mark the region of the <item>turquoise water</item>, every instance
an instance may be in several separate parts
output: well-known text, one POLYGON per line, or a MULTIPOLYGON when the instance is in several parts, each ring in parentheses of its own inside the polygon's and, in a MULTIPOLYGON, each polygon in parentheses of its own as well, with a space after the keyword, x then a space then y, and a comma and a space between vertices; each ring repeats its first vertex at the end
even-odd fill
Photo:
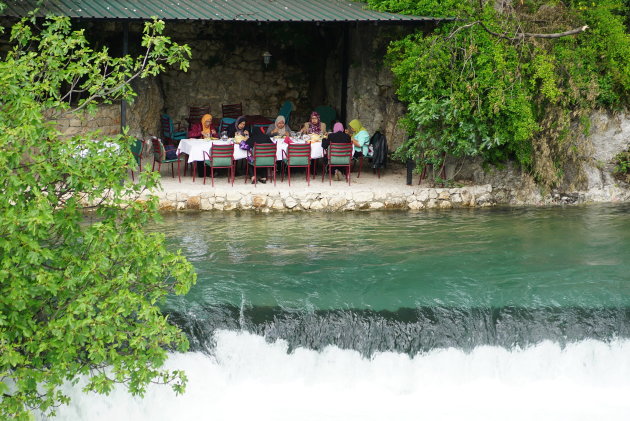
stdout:
POLYGON ((630 302, 630 206, 589 206, 568 208, 516 209, 511 208, 418 213, 394 212, 329 214, 323 213, 278 214, 273 215, 218 213, 181 214, 165 217, 160 230, 166 233, 170 247, 181 248, 198 272, 198 283, 184 300, 171 300, 168 307, 220 304, 259 306, 278 306, 284 309, 351 309, 394 310, 421 306, 492 307, 517 306, 534 308, 552 306, 611 307, 628 306, 630 302))
POLYGON ((221 329, 250 332, 270 340, 286 340, 291 350, 301 347, 321 350, 330 345, 356 350, 367 356, 384 351, 404 352, 412 356, 432 349, 453 347, 466 350, 485 345, 509 348, 527 346, 549 340, 563 344, 586 339, 609 340, 619 337, 630 338, 630 205, 519 209, 507 208, 441 211, 413 213, 405 212, 268 214, 246 213, 202 213, 169 215, 159 227, 167 235, 170 248, 181 248, 198 270, 198 283, 186 297, 172 297, 162 308, 188 334, 193 350, 212 352, 214 332, 221 329))
POLYGON ((81 390, 85 380, 65 388, 73 403, 59 409, 58 421, 136 420, 159 421, 183 420, 348 421, 417 420, 419 416, 429 420, 630 420, 630 308, 629 303, 630 205, 559 208, 458 210, 414 213, 398 212, 326 214, 187 213, 166 216, 163 223, 149 229, 165 232, 170 248, 181 248, 195 266, 200 280, 186 297, 171 297, 162 309, 190 337, 191 352, 170 354, 166 366, 173 370, 185 370, 189 382, 184 396, 175 396, 167 387, 152 385, 143 399, 131 396, 120 386, 107 396, 85 395, 81 390))

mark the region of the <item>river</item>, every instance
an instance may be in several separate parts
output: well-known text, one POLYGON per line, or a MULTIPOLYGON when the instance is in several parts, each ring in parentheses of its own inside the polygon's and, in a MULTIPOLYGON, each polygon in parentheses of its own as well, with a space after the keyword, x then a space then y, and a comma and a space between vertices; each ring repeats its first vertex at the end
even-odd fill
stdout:
POLYGON ((168 367, 187 370, 189 382, 186 394, 177 398, 168 387, 152 386, 144 399, 129 397, 121 387, 106 397, 80 394, 79 386, 67 388, 73 403, 59 410, 58 420, 337 420, 415 420, 419 419, 514 420, 593 420, 624 420, 630 418, 630 208, 627 204, 560 208, 502 208, 417 212, 289 213, 270 214, 205 212, 166 215, 163 222, 147 230, 164 232, 170 248, 181 249, 197 269, 198 283, 186 297, 171 297, 162 308, 190 337, 191 352, 171 355, 168 367))

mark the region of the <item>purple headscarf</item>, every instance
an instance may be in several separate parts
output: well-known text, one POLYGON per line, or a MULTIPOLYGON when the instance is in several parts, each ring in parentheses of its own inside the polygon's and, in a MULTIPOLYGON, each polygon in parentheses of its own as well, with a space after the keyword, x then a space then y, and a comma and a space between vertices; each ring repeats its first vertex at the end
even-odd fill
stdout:
POLYGON ((344 130, 343 124, 339 122, 338 122, 334 124, 333 128, 333 132, 343 132, 344 130))
POLYGON ((310 134, 316 133, 317 134, 321 134, 321 122, 320 115, 315 111, 313 111, 309 119, 309 124, 307 133, 310 134), (312 118, 314 117, 318 118, 317 119, 317 123, 315 124, 312 123, 312 118))

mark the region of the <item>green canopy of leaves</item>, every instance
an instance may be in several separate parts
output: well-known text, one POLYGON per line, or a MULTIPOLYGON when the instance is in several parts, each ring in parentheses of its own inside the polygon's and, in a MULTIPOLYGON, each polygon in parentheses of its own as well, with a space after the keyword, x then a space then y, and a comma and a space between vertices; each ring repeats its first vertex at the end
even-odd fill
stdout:
POLYGON ((471 0, 460 1, 416 0, 367 0, 368 5, 376 9, 417 15, 456 19, 444 21, 431 33, 417 33, 391 43, 387 60, 396 78, 398 97, 408 105, 408 112, 404 119, 410 138, 398 151, 400 157, 416 159, 422 163, 439 163, 446 154, 457 157, 480 155, 487 163, 515 159, 544 185, 551 186, 561 183, 564 167, 575 164, 582 153, 578 139, 579 129, 587 130, 588 115, 597 108, 616 109, 628 105, 630 96, 630 39, 625 23, 630 3, 614 0, 586 1, 530 0, 503 2, 471 0), (585 25, 589 27, 585 32, 551 39, 535 36, 539 34, 561 33, 585 25))
POLYGON ((156 305, 169 293, 185 294, 197 278, 191 265, 178 253, 166 251, 163 236, 143 233, 143 226, 157 218, 156 200, 135 201, 143 190, 157 187, 159 179, 155 173, 143 171, 137 183, 131 182, 128 171, 136 166, 130 147, 135 140, 125 136, 103 137, 98 131, 74 137, 62 137, 54 120, 117 99, 131 100, 134 94, 129 85, 130 80, 156 75, 167 65, 176 65, 185 71, 191 51, 161 35, 165 23, 157 20, 145 24, 142 45, 147 53, 140 57, 111 57, 106 50, 92 51, 82 31, 73 31, 68 18, 52 17, 42 20, 27 18, 10 28, 11 49, 0 60, 0 293, 0 419, 29 419, 31 408, 48 413, 69 400, 59 391, 63 382, 76 382, 81 375, 88 379, 86 390, 107 394, 115 383, 125 383, 132 394, 142 394, 149 382, 170 383, 179 392, 185 385, 185 373, 161 369, 169 350, 186 350, 187 338, 162 315, 156 305), (81 101, 72 97, 81 92, 81 101))

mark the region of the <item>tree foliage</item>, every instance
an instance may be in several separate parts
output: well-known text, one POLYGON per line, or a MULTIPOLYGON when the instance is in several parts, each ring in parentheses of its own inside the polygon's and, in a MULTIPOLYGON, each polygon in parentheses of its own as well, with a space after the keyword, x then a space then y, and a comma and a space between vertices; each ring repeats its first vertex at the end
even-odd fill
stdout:
POLYGON ((563 182, 565 170, 575 166, 584 152, 584 143, 579 141, 580 134, 588 130, 588 116, 596 108, 616 109, 627 106, 630 92, 630 39, 624 22, 628 15, 629 4, 614 0, 585 1, 577 0, 530 0, 508 1, 368 0, 369 5, 377 9, 446 19, 431 33, 420 32, 391 43, 387 58, 397 81, 399 98, 409 105, 404 121, 411 137, 398 152, 400 156, 415 158, 422 163, 440 163, 444 156, 481 156, 487 163, 515 159, 544 185, 553 186, 563 182), (545 39, 542 34, 561 33, 576 28, 576 35, 545 39))
POLYGON ((162 315, 156 305, 169 293, 184 294, 196 280, 192 267, 180 254, 166 251, 162 236, 143 233, 143 225, 157 218, 156 200, 135 201, 142 190, 158 186, 158 175, 143 171, 137 184, 131 182, 128 175, 135 162, 129 150, 132 140, 126 136, 104 137, 97 131, 81 136, 63 137, 54 122, 60 116, 95 107, 97 103, 133 98, 130 80, 158 74, 167 64, 187 69, 190 52, 187 46, 180 46, 161 35, 165 23, 157 20, 145 24, 142 43, 146 53, 140 57, 111 57, 106 49, 94 52, 82 32, 72 30, 69 19, 51 16, 45 19, 25 18, 9 29, 12 47, 0 61, 0 288, 0 419, 29 419, 31 408, 51 414, 57 405, 69 402, 59 389, 64 382, 77 382, 81 375, 88 379, 85 390, 107 394, 115 383, 125 383, 132 394, 142 394, 150 382, 170 383, 179 392, 185 385, 184 372, 161 370, 168 349, 186 350, 186 337, 162 315))

